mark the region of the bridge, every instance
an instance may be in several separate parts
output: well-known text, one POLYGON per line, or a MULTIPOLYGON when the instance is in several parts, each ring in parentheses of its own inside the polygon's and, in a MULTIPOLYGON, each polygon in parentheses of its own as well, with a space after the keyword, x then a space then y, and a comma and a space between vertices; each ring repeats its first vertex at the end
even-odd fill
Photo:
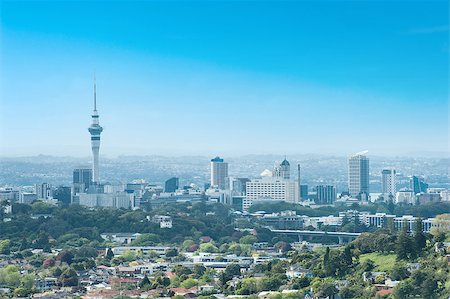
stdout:
POLYGON ((359 236, 361 235, 361 233, 341 232, 318 231, 298 230, 281 230, 271 229, 272 233, 291 235, 297 235, 299 239, 300 243, 303 239, 305 237, 321 236, 326 237, 337 237, 338 239, 339 244, 343 244, 347 242, 351 241, 355 239, 359 236))

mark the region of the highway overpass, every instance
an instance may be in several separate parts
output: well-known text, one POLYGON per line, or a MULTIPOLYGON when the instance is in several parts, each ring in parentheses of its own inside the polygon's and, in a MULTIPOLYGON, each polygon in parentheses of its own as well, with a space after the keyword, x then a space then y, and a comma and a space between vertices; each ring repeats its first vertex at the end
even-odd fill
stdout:
POLYGON ((272 232, 277 234, 294 235, 298 236, 299 240, 299 241, 303 241, 304 237, 312 237, 317 236, 330 237, 334 237, 338 238, 338 240, 339 244, 343 244, 347 242, 351 241, 355 239, 359 236, 361 235, 361 233, 341 232, 318 231, 298 230, 281 230, 271 229, 272 232))

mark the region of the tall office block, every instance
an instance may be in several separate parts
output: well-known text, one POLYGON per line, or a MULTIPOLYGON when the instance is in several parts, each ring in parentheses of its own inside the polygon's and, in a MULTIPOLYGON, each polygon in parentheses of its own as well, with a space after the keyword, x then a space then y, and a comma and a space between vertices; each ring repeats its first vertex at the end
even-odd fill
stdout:
POLYGON ((381 175, 382 173, 382 192, 384 196, 395 196, 396 192, 396 170, 392 169, 383 169, 381 175))
POLYGON ((165 187, 164 191, 167 192, 172 193, 176 191, 179 187, 179 179, 177 177, 173 177, 169 179, 165 182, 165 187))
POLYGON ((290 164, 285 158, 280 164, 275 166, 273 172, 273 176, 275 177, 279 177, 285 179, 290 179, 290 164))
POLYGON ((92 169, 88 168, 78 168, 73 170, 73 187, 72 194, 74 195, 87 192, 88 189, 92 182, 92 169))
POLYGON ((425 183, 423 178, 416 176, 412 176, 411 181, 411 189, 413 190, 414 194, 422 193, 426 193, 428 189, 429 185, 426 183, 425 183))
POLYGON ((334 186, 328 185, 320 185, 316 186, 317 197, 316 202, 318 204, 333 204, 336 198, 336 189, 334 186))
POLYGON ((52 190, 51 185, 50 185, 47 183, 44 183, 40 184, 35 184, 35 194, 36 194, 38 199, 47 199, 51 197, 52 195, 52 190))
POLYGON ((349 192, 352 197, 362 198, 366 198, 369 194, 369 159, 366 155, 368 151, 364 151, 356 154, 350 157, 348 161, 348 182, 349 192))
POLYGON ((250 181, 250 179, 246 178, 240 178, 230 177, 229 180, 230 191, 232 196, 245 196, 246 194, 246 183, 250 181))
POLYGON ((228 163, 224 162, 223 158, 218 157, 214 157, 216 158, 211 159, 210 165, 211 175, 211 186, 216 186, 220 189, 226 189, 227 184, 228 170, 228 163))
POLYGON ((300 185, 300 196, 302 199, 303 200, 307 200, 308 198, 308 185, 300 185))
POLYGON ((93 156, 93 173, 92 182, 96 185, 99 181, 99 156, 100 140, 100 136, 103 130, 103 129, 99 124, 99 115, 96 108, 96 83, 94 78, 94 108, 92 116, 92 123, 88 130, 91 135, 91 144, 93 156))

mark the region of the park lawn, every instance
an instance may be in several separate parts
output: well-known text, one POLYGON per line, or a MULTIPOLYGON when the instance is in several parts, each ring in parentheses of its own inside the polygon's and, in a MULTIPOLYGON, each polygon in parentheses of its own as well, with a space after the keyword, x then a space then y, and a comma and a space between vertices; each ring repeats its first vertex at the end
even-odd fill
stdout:
POLYGON ((376 267, 375 267, 374 271, 386 272, 391 271, 396 261, 396 254, 392 254, 372 253, 366 253, 368 254, 364 254, 360 255, 360 263, 364 262, 364 261, 369 259, 373 261, 376 267))

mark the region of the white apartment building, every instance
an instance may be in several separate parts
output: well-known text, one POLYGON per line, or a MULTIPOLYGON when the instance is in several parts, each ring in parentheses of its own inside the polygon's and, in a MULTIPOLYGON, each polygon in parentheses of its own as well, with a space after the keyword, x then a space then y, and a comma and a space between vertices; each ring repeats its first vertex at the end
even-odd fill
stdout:
POLYGON ((383 169, 381 173, 382 175, 382 190, 383 196, 387 197, 390 196, 395 196, 396 192, 396 170, 394 169, 383 169))

